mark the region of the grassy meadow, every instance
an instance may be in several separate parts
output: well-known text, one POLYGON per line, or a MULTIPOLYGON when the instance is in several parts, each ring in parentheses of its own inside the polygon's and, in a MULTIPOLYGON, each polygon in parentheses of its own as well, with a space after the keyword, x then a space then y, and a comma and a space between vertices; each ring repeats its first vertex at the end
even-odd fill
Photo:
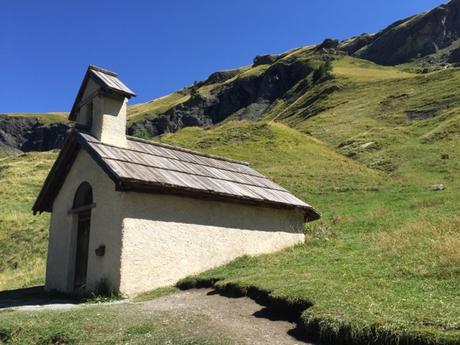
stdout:
MULTIPOLYGON (((322 220, 306 225, 306 243, 287 250, 258 257, 243 257, 229 264, 188 279, 191 283, 201 280, 218 280, 217 287, 232 286, 244 292, 254 287, 287 301, 305 301, 312 305, 301 314, 302 324, 325 341, 346 344, 378 343, 393 344, 460 344, 460 188, 460 96, 457 90, 460 82, 460 69, 451 69, 425 74, 410 73, 407 68, 382 67, 365 61, 345 57, 333 62, 332 78, 313 86, 294 99, 276 100, 267 111, 265 119, 257 122, 229 121, 212 128, 186 128, 177 133, 163 135, 155 140, 245 161, 321 211, 322 220)), ((11 289, 43 283, 49 215, 32 216, 29 210, 56 152, 31 154, 0 159, 0 256, 0 289, 11 289)), ((77 343, 85 343, 89 331, 103 339, 123 339, 128 328, 117 328, 117 309, 103 310, 101 325, 114 325, 106 330, 90 327, 98 312, 96 308, 83 311, 39 314, 54 333, 58 335, 65 320, 73 320, 75 332, 69 335, 77 343)), ((37 315, 0 312, 0 322, 5 332, 12 332, 26 344, 34 342, 33 334, 37 327, 37 315)), ((187 99, 187 92, 178 92, 155 101, 130 108, 131 119, 154 116, 187 99)), ((285 59, 302 58, 312 52, 310 47, 287 54, 285 59)), ((263 73, 263 68, 241 68, 241 74, 263 73)), ((197 91, 205 93, 220 87, 216 84, 197 91)), ((145 319, 154 329, 158 320, 145 319)), ((141 298, 157 297, 157 292, 141 298)))
POLYGON ((45 259, 47 250, 49 215, 45 214, 38 216, 32 216, 31 207, 52 164, 57 156, 57 152, 46 152, 42 153, 30 153, 15 157, 0 158, 0 258, 0 291, 8 289, 26 287, 43 284, 44 278, 45 259))
POLYGON ((62 112, 53 112, 49 113, 16 113, 0 114, 0 116, 7 116, 15 118, 33 118, 38 119, 40 124, 59 123, 67 123, 68 121, 67 116, 68 118, 68 113, 62 112))
POLYGON ((143 344, 162 345, 222 345, 233 344, 224 333, 212 333, 207 327, 208 321, 204 315, 196 314, 179 315, 169 311, 150 312, 140 304, 131 303, 121 305, 89 305, 78 309, 62 311, 46 311, 26 312, 0 311, 0 344, 45 345, 102 344, 139 345, 143 344))

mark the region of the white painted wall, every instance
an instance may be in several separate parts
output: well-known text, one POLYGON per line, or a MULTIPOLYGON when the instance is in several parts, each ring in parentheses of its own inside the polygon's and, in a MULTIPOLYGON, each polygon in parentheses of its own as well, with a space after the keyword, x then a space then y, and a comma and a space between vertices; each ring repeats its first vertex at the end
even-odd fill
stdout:
POLYGON ((303 227, 304 223, 303 212, 298 210, 276 209, 231 203, 204 200, 168 195, 133 193, 124 192, 122 200, 122 208, 124 216, 123 227, 123 244, 121 260, 121 274, 120 291, 127 295, 132 295, 159 287, 174 284, 180 279, 226 263, 242 255, 255 255, 277 251, 304 241, 303 227))
POLYGON ((96 207, 92 208, 87 279, 88 290, 93 290, 101 279, 107 279, 114 288, 118 288, 119 284, 121 236, 121 227, 122 221, 120 211, 120 193, 116 192, 114 184, 110 179, 85 151, 80 151, 64 183, 53 204, 53 210, 51 218, 50 233, 46 275, 46 290, 57 290, 69 293, 73 292, 73 282, 75 261, 76 239, 76 215, 67 213, 72 207, 75 193, 80 184, 85 181, 91 185, 93 190, 93 197, 96 207), (95 256, 95 249, 102 244, 106 245, 106 252, 104 257, 95 256))

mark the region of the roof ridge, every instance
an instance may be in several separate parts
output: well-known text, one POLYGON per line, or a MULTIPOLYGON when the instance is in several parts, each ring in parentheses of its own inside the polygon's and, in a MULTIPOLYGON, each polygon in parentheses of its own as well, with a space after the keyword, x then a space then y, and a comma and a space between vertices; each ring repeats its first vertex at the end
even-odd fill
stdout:
POLYGON ((117 73, 103 68, 95 65, 90 64, 88 68, 89 70, 93 70, 98 71, 102 73, 116 77, 118 77, 118 75, 117 73))
POLYGON ((162 147, 170 149, 188 153, 205 157, 238 164, 248 166, 249 168, 250 164, 247 162, 241 161, 228 158, 215 155, 209 154, 188 149, 173 145, 161 143, 156 142, 143 139, 136 137, 131 136, 127 136, 127 139, 130 140, 139 142, 152 145, 155 146, 162 147))

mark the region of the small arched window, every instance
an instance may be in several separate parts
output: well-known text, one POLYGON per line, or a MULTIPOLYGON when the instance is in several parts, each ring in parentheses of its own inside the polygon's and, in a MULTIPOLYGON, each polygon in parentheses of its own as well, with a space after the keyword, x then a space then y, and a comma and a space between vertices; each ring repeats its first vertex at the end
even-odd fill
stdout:
POLYGON ((76 209, 85 206, 92 205, 93 203, 93 195, 91 186, 88 182, 84 182, 82 183, 81 183, 76 192, 74 199, 73 205, 73 209, 76 209))

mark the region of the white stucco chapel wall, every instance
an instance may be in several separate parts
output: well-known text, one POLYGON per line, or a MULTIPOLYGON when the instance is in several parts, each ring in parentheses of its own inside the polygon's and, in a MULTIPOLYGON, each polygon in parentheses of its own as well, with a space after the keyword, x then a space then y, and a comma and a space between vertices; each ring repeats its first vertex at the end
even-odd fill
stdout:
POLYGON ((121 259, 121 275, 120 290, 129 296, 159 287, 172 285, 180 279, 226 263, 242 255, 254 255, 276 251, 304 241, 303 227, 304 220, 303 211, 292 209, 279 209, 169 195, 132 193, 123 193, 122 201, 123 219, 123 245, 121 259))
POLYGON ((91 218, 87 278, 87 290, 93 290, 101 280, 106 280, 115 288, 119 287, 120 274, 121 225, 122 221, 120 211, 120 193, 116 192, 113 181, 107 176, 86 151, 81 150, 78 154, 75 161, 66 178, 53 204, 50 228, 50 234, 46 275, 46 289, 72 293, 75 263, 77 226, 77 215, 67 213, 72 207, 75 194, 81 182, 87 182, 91 185, 93 193, 93 201, 97 204, 91 211, 91 218), (97 257, 94 250, 102 244, 106 245, 106 251, 103 257, 97 257))
POLYGON ((152 194, 132 192, 116 192, 114 183, 88 154, 82 150, 78 155, 53 204, 46 278, 46 289, 72 292, 76 250, 76 215, 67 213, 72 207, 76 190, 82 182, 87 182, 92 186, 95 205, 91 212, 91 223, 89 247, 87 282, 88 291, 94 290, 100 280, 105 280, 122 293, 129 296, 159 287, 170 285, 185 277, 228 262, 242 255, 254 255, 276 251, 304 241, 303 229, 304 219, 303 212, 297 209, 271 208, 164 194, 152 194), (106 251, 103 257, 96 256, 95 249, 100 245, 106 245, 106 251))

